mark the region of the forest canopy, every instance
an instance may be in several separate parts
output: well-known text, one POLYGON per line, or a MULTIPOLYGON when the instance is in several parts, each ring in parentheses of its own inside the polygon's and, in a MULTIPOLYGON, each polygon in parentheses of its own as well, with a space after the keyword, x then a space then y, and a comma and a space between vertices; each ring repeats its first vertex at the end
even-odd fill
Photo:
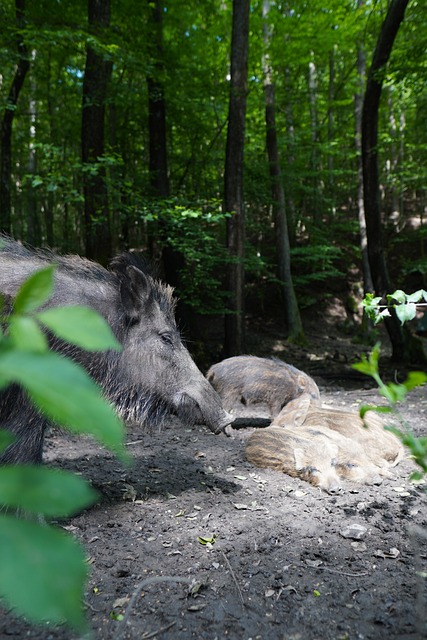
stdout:
MULTIPOLYGON (((163 260, 165 273, 185 303, 202 314, 223 311, 226 303, 222 275, 231 258, 226 249, 227 222, 234 212, 224 209, 224 177, 229 116, 233 11, 242 0, 200 3, 121 0, 89 0, 84 2, 5 0, 1 3, 0 94, 1 136, 0 229, 34 245, 47 245, 65 252, 77 252, 105 262, 118 249, 146 250, 154 261, 163 260)), ((262 282, 280 293, 283 280, 277 237, 284 229, 278 223, 277 198, 271 186, 279 181, 282 188, 293 283, 300 308, 313 303, 324 280, 340 278, 347 282, 349 271, 361 270, 360 134, 358 120, 373 52, 390 3, 385 1, 278 2, 262 0, 250 2, 244 140, 243 189, 246 287, 262 282), (266 84, 274 87, 274 126, 278 154, 275 162, 269 156, 266 123, 266 84), (280 170, 275 176, 270 167, 280 162, 280 170)), ((379 183, 386 254, 392 278, 400 288, 424 286, 427 263, 425 252, 427 189, 427 87, 427 28, 424 3, 412 0, 407 7, 383 75, 378 131, 379 183)))

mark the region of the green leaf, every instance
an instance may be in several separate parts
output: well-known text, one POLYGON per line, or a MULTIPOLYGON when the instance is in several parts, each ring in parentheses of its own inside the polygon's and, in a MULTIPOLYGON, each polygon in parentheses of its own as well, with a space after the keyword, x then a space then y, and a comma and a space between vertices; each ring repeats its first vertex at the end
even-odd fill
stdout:
POLYGON ((57 336, 66 341, 81 347, 87 350, 95 351, 107 349, 112 349, 121 350, 121 346, 115 337, 106 321, 100 315, 90 308, 82 306, 64 306, 66 307, 53 308, 37 313, 37 319, 57 336))
POLYGON ((19 613, 36 622, 48 621, 54 625, 65 621, 79 632, 85 631, 87 627, 82 608, 82 604, 87 571, 84 552, 80 546, 71 536, 54 528, 2 514, 0 518, 0 596, 19 613))
POLYGON ((112 408, 102 396, 100 390, 83 368, 53 352, 39 354, 15 351, 0 354, 0 387, 15 381, 25 387, 30 397, 39 409, 54 421, 79 433, 89 433, 114 452, 124 461, 129 458, 123 447, 124 432, 123 426, 112 408))
POLYGON ((402 383, 408 391, 409 391, 418 386, 422 386, 423 384, 427 383, 427 373, 420 371, 412 371, 409 372, 406 380, 402 383))
POLYGON ((72 515, 92 504, 97 499, 97 494, 87 482, 72 473, 44 467, 31 465, 0 466, 0 505, 15 508, 21 508, 32 513, 45 515, 49 517, 64 517, 72 515))
POLYGON ((0 452, 2 451, 13 442, 14 442, 15 438, 13 435, 6 430, 0 428, 0 452))
POLYGON ((377 343, 373 348, 370 353, 368 359, 364 354, 361 361, 352 365, 352 368, 365 374, 375 378, 378 376, 378 363, 379 359, 380 343, 377 343))
POLYGON ((388 293, 387 298, 390 302, 395 301, 400 304, 402 304, 406 303, 407 297, 406 293, 402 290, 396 290, 393 294, 389 294, 388 293))
POLYGON ((362 405, 359 410, 359 414, 362 419, 364 418, 367 412, 372 411, 378 413, 390 413, 392 412, 392 408, 388 406, 380 406, 366 405, 362 405))
POLYGON ((55 266, 51 265, 34 273, 22 284, 16 296, 14 304, 14 313, 18 314, 29 313, 40 307, 44 303, 48 300, 52 293, 54 284, 54 274, 55 266))
POLYGON ((427 291, 421 289, 407 296, 407 302, 410 303, 416 303, 422 300, 422 299, 427 300, 427 291))
POLYGON ((386 384, 383 384, 379 390, 379 393, 388 400, 391 404, 395 404, 398 402, 403 402, 406 396, 407 392, 406 388, 402 385, 394 383, 390 383, 386 384))
POLYGON ((11 316, 9 324, 9 334, 14 347, 21 350, 40 353, 48 351, 48 344, 47 339, 34 319, 28 316, 16 315, 15 316, 11 316))
POLYGON ((210 537, 205 537, 199 536, 197 539, 200 544, 204 545, 211 544, 215 544, 216 540, 216 534, 214 534, 210 537))
POLYGON ((397 317, 398 317, 402 325, 406 322, 411 320, 415 317, 416 313, 416 303, 408 303, 407 304, 397 305, 395 308, 397 317))
POLYGON ((390 312, 388 308, 386 308, 379 312, 376 318, 375 319, 375 324, 377 324, 382 320, 385 318, 390 317, 390 312))

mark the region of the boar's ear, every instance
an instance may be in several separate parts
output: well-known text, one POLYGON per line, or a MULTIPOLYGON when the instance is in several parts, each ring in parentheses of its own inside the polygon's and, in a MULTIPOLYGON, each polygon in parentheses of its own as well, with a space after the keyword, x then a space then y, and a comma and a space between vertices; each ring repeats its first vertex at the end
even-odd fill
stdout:
POLYGON ((121 300, 127 314, 130 319, 135 320, 139 319, 144 308, 153 301, 152 279, 135 266, 129 265, 126 270, 126 277, 120 277, 120 290, 121 300))
POLYGON ((294 451, 295 468, 298 471, 302 469, 306 466, 305 455, 305 453, 303 449, 299 448, 295 448, 294 451))

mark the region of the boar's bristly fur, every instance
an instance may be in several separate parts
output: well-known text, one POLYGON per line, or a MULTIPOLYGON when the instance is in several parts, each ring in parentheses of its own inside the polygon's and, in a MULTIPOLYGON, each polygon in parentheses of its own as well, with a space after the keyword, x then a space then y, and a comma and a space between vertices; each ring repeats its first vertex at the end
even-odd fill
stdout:
MULTIPOLYGON (((81 364, 101 387, 105 395, 115 406, 123 420, 152 426, 160 423, 167 414, 174 413, 189 424, 204 423, 214 432, 220 431, 233 420, 224 410, 218 395, 198 369, 181 339, 175 320, 175 301, 172 288, 153 278, 145 262, 133 253, 125 253, 115 258, 108 270, 97 264, 77 256, 59 256, 49 251, 29 249, 3 235, 0 253, 0 290, 9 306, 22 283, 35 271, 52 263, 56 265, 54 291, 46 306, 87 305, 105 318, 122 347, 121 351, 88 352, 49 335, 51 348, 81 364)), ((0 462, 40 461, 44 430, 47 422, 33 407, 22 390, 14 385, 0 392, 0 424, 18 438, 0 457, 0 462)))

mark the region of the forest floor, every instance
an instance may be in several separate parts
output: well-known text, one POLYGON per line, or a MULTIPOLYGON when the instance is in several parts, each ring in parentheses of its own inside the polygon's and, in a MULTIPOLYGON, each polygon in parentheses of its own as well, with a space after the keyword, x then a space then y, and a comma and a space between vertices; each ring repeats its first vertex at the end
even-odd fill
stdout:
MULTIPOLYGON (((126 471, 114 457, 91 440, 54 432, 46 445, 46 458, 50 463, 83 474, 101 494, 98 505, 61 524, 85 545, 91 572, 84 601, 95 640, 181 640, 394 640, 416 640, 427 637, 427 510, 425 484, 413 484, 408 478, 415 465, 407 458, 396 467, 394 479, 386 479, 381 486, 349 485, 342 494, 330 495, 298 479, 253 467, 244 459, 245 428, 232 437, 211 434, 206 427, 187 427, 173 418, 158 431, 149 433, 130 428, 126 441, 135 463, 126 471)), ((311 374, 320 386, 322 401, 337 408, 357 408, 363 402, 381 402, 373 383, 348 366, 369 348, 357 347, 323 318, 308 329, 308 347, 289 346, 272 327, 255 328, 250 335, 252 354, 278 356, 311 374)), ((33 627, 6 611, 0 617, 0 638, 51 640, 70 640, 76 637, 65 628, 33 627)), ((401 409, 416 435, 427 435, 427 395, 425 387, 413 391, 401 409)), ((393 372, 385 360, 387 376, 393 377, 393 372)))

